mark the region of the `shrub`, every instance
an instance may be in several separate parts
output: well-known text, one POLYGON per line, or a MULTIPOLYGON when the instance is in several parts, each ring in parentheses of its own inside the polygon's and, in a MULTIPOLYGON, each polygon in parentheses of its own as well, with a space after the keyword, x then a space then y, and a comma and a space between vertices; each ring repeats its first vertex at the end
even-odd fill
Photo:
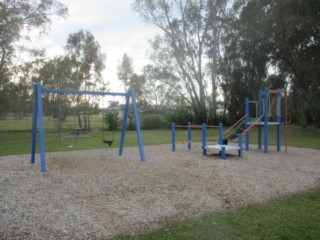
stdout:
POLYGON ((167 126, 171 126, 171 123, 174 122, 179 125, 185 125, 189 122, 193 122, 194 118, 194 115, 192 110, 191 107, 190 107, 182 105, 168 110, 166 114, 167 124, 167 126))
POLYGON ((104 116, 105 122, 108 127, 109 130, 117 130, 119 128, 120 124, 119 112, 115 111, 106 111, 104 114, 104 116))
POLYGON ((227 126, 231 125, 231 120, 229 116, 225 114, 218 114, 216 115, 215 124, 223 123, 226 127, 227 126))
POLYGON ((146 115, 141 115, 141 129, 160 129, 165 127, 166 125, 165 120, 163 116, 158 114, 144 114, 146 115))

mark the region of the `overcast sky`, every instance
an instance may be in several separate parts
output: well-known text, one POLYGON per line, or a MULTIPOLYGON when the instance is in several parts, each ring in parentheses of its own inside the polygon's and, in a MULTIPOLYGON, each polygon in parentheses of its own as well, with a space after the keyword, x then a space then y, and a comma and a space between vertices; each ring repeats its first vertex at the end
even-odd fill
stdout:
POLYGON ((117 67, 125 52, 133 59, 135 73, 140 73, 143 66, 148 63, 146 53, 149 46, 148 40, 154 37, 158 30, 154 27, 143 22, 141 18, 132 10, 130 5, 134 0, 59 0, 69 8, 69 16, 65 19, 54 19, 50 30, 47 35, 43 36, 35 41, 38 47, 47 49, 47 55, 51 57, 57 56, 63 53, 63 46, 65 46, 69 34, 77 32, 81 29, 91 32, 99 43, 103 52, 107 54, 106 63, 106 69, 103 74, 104 80, 110 82, 111 91, 116 91, 123 90, 121 83, 117 79, 117 67))

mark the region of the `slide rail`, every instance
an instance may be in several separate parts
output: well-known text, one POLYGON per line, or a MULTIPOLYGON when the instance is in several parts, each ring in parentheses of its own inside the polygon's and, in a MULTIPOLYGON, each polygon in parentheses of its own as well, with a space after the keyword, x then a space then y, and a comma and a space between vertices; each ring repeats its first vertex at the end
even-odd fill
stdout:
POLYGON ((245 115, 240 119, 233 125, 225 131, 224 132, 224 136, 229 132, 233 130, 234 128, 240 124, 240 122, 241 122, 249 115, 245 115))
POLYGON ((250 124, 250 128, 249 126, 245 131, 242 132, 242 136, 243 135, 248 132, 253 128, 260 124, 261 121, 264 116, 263 114, 262 116, 255 121, 250 124))

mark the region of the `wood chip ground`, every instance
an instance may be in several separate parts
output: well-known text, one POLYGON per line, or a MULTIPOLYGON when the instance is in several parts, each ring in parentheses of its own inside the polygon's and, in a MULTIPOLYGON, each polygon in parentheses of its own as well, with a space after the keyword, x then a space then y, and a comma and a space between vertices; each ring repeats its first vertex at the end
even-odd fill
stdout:
POLYGON ((21 155, 0 157, 0 239, 94 239, 102 237, 111 237, 121 233, 131 233, 158 228, 170 222, 195 217, 208 212, 222 211, 289 195, 298 192, 320 187, 320 151, 312 149, 290 148, 288 154, 280 153, 271 147, 268 154, 262 153, 254 149, 243 153, 243 158, 238 158, 236 154, 227 156, 226 161, 215 155, 202 156, 200 144, 191 150, 179 145, 176 152, 171 152, 170 145, 145 146, 146 163, 141 163, 138 148, 124 148, 124 155, 119 157, 117 149, 109 149, 51 153, 47 153, 47 173, 41 173, 38 154, 36 164, 30 165, 30 155, 21 155))

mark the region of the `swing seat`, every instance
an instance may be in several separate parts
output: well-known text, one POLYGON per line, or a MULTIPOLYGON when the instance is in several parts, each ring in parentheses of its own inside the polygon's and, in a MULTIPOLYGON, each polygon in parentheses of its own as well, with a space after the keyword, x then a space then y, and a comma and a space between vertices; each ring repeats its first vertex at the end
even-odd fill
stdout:
POLYGON ((103 140, 103 143, 107 144, 109 147, 112 145, 113 141, 114 140, 103 140))

